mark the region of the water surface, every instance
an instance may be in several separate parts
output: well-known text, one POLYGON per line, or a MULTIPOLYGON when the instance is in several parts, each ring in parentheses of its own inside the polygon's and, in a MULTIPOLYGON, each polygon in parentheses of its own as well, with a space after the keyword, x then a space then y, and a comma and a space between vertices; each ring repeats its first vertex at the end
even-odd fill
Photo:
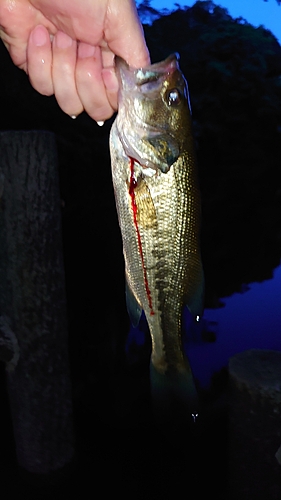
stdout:
POLYGON ((203 324, 216 333, 216 341, 211 343, 192 341, 188 346, 188 354, 194 374, 202 386, 209 386, 213 373, 219 371, 228 364, 229 358, 239 352, 252 348, 257 348, 281 350, 281 264, 273 272, 273 278, 260 283, 255 282, 244 287, 244 291, 222 299, 224 307, 215 309, 206 309, 204 313, 203 324))

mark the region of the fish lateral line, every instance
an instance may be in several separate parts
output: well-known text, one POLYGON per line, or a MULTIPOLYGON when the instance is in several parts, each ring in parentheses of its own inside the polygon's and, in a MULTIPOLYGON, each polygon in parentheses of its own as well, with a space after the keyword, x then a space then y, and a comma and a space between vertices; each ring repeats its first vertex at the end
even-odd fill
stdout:
POLYGON ((135 190, 137 186, 137 179, 135 178, 134 165, 135 161, 133 157, 129 157, 130 161, 130 177, 129 190, 129 194, 131 198, 131 202, 133 215, 133 219, 136 231, 139 250, 143 271, 144 282, 151 316, 155 315, 153 308, 152 302, 151 291, 149 287, 147 272, 145 265, 142 244, 141 237, 138 225, 137 216, 138 209, 135 194, 135 190))

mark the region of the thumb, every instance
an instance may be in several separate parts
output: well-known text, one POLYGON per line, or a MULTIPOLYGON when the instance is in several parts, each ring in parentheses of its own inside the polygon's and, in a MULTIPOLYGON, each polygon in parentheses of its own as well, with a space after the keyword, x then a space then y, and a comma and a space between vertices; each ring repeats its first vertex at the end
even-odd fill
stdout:
POLYGON ((114 0, 109 1, 107 23, 105 33, 105 38, 111 51, 115 54, 121 57, 131 66, 137 68, 147 66, 150 62, 149 52, 145 40, 143 30, 136 8, 135 2, 132 0, 122 0, 122 2, 114 0))

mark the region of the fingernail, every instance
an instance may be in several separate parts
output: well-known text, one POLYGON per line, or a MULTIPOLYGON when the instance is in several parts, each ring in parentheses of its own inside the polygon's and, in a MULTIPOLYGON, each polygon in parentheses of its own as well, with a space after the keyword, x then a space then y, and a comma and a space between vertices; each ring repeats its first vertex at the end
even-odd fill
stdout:
POLYGON ((32 31, 31 36, 32 40, 35 45, 39 47, 44 45, 47 43, 49 36, 44 27, 40 25, 39 25, 32 31))
POLYGON ((58 31, 55 36, 54 38, 56 47, 58 48, 65 49, 71 47, 71 46, 73 42, 72 38, 63 32, 62 31, 58 31))
POLYGON ((80 58, 84 58, 93 57, 95 53, 95 46, 92 46, 88 44, 80 42, 78 48, 78 57, 80 58))

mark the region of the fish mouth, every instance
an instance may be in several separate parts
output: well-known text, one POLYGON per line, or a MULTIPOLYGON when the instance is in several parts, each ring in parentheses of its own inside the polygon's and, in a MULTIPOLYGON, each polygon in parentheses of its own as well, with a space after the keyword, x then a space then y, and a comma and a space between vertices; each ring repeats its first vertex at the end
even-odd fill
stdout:
POLYGON ((174 53, 169 56, 163 61, 139 68, 134 68, 128 65, 125 60, 124 60, 118 56, 115 57, 115 66, 117 74, 121 80, 123 87, 126 88, 137 85, 140 86, 149 83, 155 82, 160 79, 164 76, 165 77, 173 72, 177 69, 179 69, 178 61, 179 61, 179 53, 174 53))
POLYGON ((180 149, 178 137, 173 134, 173 130, 167 126, 167 121, 155 119, 153 111, 153 105, 155 109, 161 105, 159 98, 165 92, 167 77, 180 69, 178 63, 179 57, 176 52, 163 61, 140 68, 131 68, 120 56, 115 59, 116 70, 120 85, 119 96, 119 107, 117 121, 117 131, 125 153, 129 158, 133 158, 143 169, 143 175, 153 176, 159 170, 163 173, 167 173, 180 155, 180 149))

